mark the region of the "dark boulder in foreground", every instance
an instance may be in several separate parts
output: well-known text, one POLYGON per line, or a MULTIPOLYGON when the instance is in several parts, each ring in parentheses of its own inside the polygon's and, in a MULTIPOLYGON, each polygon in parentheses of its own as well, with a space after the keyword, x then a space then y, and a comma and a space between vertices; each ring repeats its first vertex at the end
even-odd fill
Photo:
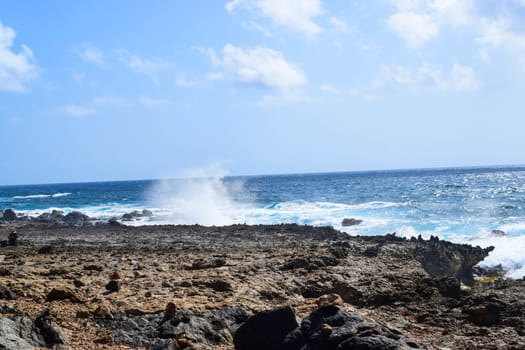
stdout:
POLYGON ((64 222, 72 226, 85 226, 90 224, 90 217, 85 214, 82 213, 77 211, 73 211, 69 213, 64 217, 64 222))
POLYGON ((281 350, 332 350, 359 349, 363 350, 398 349, 420 349, 418 345, 398 331, 387 327, 380 323, 370 319, 366 319, 358 314, 343 310, 335 306, 324 306, 315 310, 297 326, 294 310, 289 307, 276 309, 259 313, 253 316, 244 323, 235 334, 234 340, 235 350, 264 350, 268 349, 281 350))

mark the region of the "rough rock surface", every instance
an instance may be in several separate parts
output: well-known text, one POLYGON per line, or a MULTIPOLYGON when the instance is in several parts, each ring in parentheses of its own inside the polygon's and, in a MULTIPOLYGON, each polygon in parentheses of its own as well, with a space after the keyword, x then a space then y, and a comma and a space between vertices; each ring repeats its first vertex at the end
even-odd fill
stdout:
MULTIPOLYGON (((363 333, 385 337, 385 342, 400 341, 407 347, 412 342, 427 349, 525 349, 525 280, 505 280, 497 275, 477 276, 494 272, 471 268, 490 252, 480 248, 453 244, 437 240, 406 240, 393 235, 370 237, 350 237, 331 228, 313 227, 294 225, 205 227, 199 226, 147 226, 137 227, 101 225, 69 226, 18 220, 14 223, 0 224, 0 240, 5 240, 14 229, 21 236, 20 245, 0 247, 0 283, 16 295, 16 300, 0 300, 0 318, 18 322, 17 317, 38 318, 43 307, 48 308, 72 349, 164 349, 169 348, 234 349, 232 338, 242 317, 233 322, 231 316, 218 316, 223 309, 244 310, 243 317, 282 307, 293 307, 301 325, 286 334, 286 339, 304 339, 304 334, 329 338, 346 328, 354 336, 345 340, 356 346, 358 340, 372 346, 374 337, 355 335, 363 333), (359 320, 358 324, 344 321, 345 327, 332 323, 330 316, 322 316, 320 323, 313 322, 320 305, 336 310, 333 320, 359 320), (72 291, 83 302, 76 302, 70 298, 45 301, 53 288, 72 291), (123 287, 116 293, 107 293, 105 287, 117 270, 123 287), (310 320, 313 328, 305 328, 305 320, 310 320)), ((315 349, 315 342, 297 343, 306 349, 315 349)), ((11 329, 13 322, 1 321, 11 329)))

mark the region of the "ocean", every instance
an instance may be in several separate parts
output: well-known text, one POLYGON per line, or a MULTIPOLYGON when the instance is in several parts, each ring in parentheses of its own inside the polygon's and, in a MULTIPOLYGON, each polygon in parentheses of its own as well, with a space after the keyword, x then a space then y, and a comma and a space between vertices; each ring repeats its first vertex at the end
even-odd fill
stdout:
POLYGON ((184 179, 8 186, 0 186, 0 209, 12 208, 32 216, 56 209, 66 212, 78 210, 100 220, 107 220, 135 210, 150 209, 154 217, 142 217, 126 223, 134 225, 157 224, 185 224, 224 225, 236 223, 261 224, 292 223, 314 225, 328 225, 352 235, 380 235, 393 232, 402 237, 420 236, 427 238, 434 235, 447 240, 486 247, 492 244, 496 248, 481 265, 488 266, 502 265, 509 277, 520 278, 525 275, 525 167, 459 168, 280 175, 237 177, 205 177, 184 179), (359 225, 342 227, 343 218, 355 218, 363 221, 359 225))

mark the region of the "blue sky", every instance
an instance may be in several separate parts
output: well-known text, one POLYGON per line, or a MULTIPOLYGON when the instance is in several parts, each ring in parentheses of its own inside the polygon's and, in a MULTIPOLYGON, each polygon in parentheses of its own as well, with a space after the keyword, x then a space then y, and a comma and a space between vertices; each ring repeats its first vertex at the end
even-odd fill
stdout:
POLYGON ((1 2, 0 11, 0 184, 94 181, 178 176, 187 170, 218 164, 232 175, 508 164, 523 164, 525 144, 525 0, 379 0, 375 1, 323 0, 144 1, 33 1, 1 2))

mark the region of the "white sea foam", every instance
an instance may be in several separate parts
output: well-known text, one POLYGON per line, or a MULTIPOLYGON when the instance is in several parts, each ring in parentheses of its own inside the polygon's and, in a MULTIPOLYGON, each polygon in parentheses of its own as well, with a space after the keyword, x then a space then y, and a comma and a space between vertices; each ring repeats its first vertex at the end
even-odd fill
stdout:
POLYGON ((13 199, 31 199, 46 198, 50 198, 50 197, 54 198, 68 196, 72 194, 68 192, 63 192, 65 193, 46 194, 36 194, 21 196, 14 196, 10 198, 13 199))
POLYGON ((506 272, 507 270, 507 276, 513 278, 520 278, 525 276, 525 236, 496 236, 487 230, 473 237, 462 236, 456 237, 451 240, 458 243, 466 243, 475 246, 479 246, 485 248, 492 245, 494 249, 479 265, 483 267, 488 267, 501 265, 506 272))

